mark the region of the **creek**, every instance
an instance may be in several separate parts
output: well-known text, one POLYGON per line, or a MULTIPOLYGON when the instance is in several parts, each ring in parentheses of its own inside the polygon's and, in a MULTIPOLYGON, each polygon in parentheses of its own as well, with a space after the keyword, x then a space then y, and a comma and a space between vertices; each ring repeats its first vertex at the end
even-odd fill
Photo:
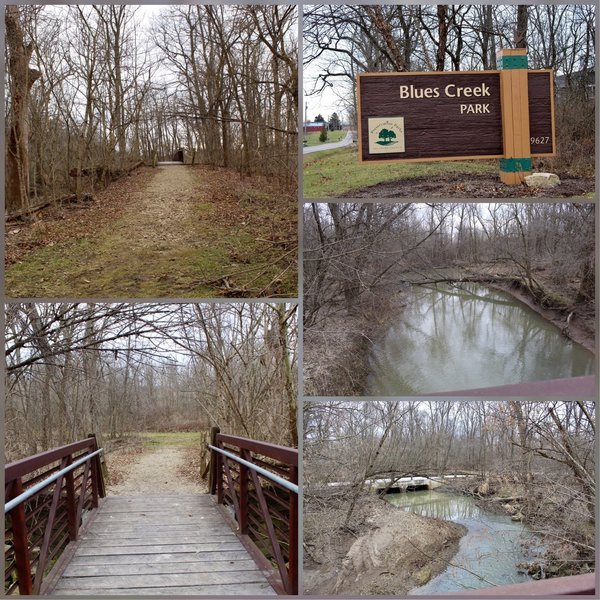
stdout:
POLYGON ((378 396, 412 395, 505 385, 579 376, 593 374, 594 354, 561 334, 559 328, 507 293, 472 283, 463 283, 458 286, 444 284, 433 286, 410 286, 405 293, 406 303, 397 321, 374 346, 369 359, 368 394, 378 396))
POLYGON ((496 514, 482 509, 471 497, 431 490, 391 494, 386 495, 385 499, 399 508, 424 516, 437 518, 455 522, 464 525, 468 532, 461 538, 458 551, 447 568, 424 585, 411 590, 411 594, 425 595, 463 591, 467 589, 477 589, 522 582, 530 579, 529 575, 517 572, 517 564, 530 559, 542 549, 534 536, 521 522, 513 522, 509 516, 496 514), (526 552, 523 546, 523 542, 530 547, 526 552))

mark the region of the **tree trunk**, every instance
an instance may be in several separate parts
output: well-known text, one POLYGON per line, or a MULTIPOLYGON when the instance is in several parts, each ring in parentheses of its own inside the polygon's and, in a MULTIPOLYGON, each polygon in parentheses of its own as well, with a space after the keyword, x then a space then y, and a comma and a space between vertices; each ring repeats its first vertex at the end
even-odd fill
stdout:
POLYGON ((438 46, 436 56, 436 71, 443 71, 444 67, 447 44, 448 28, 447 15, 448 5, 438 5, 437 9, 438 25, 438 46))
POLYGON ((519 5, 517 9, 517 20, 514 41, 515 48, 527 48, 527 36, 528 14, 528 5, 519 5))
POLYGON ((29 183, 29 153, 28 144, 29 132, 28 117, 30 98, 30 91, 35 81, 41 76, 40 72, 29 67, 29 62, 34 48, 33 43, 25 44, 23 31, 20 22, 18 6, 8 5, 5 12, 6 34, 6 39, 8 50, 7 66, 10 77, 10 91, 11 103, 9 115, 8 139, 6 153, 6 181, 5 194, 6 210, 8 214, 24 208, 28 205, 29 183))

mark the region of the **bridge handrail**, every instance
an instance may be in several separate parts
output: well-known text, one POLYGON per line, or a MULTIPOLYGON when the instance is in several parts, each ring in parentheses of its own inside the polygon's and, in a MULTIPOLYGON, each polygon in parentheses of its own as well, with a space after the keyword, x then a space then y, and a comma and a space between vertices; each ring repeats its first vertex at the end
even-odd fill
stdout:
POLYGON ((297 494, 299 493, 299 486, 290 482, 266 469, 262 468, 251 462, 245 460, 236 455, 209 444, 208 447, 213 450, 253 470, 274 482, 291 491, 297 494))
POLYGON ((538 596, 545 598, 559 596, 596 596, 596 573, 591 573, 558 577, 540 580, 533 580, 515 584, 500 585, 490 588, 475 589, 449 593, 449 596, 465 596, 484 597, 493 596, 521 598, 538 596))
POLYGON ((38 492, 47 487, 58 479, 69 473, 93 457, 105 451, 103 447, 98 450, 82 457, 83 458, 78 459, 69 466, 64 468, 31 487, 21 494, 3 505, 5 514, 10 511, 18 505, 35 495, 38 492))
POLYGON ((8 545, 5 555, 5 595, 17 592, 21 595, 40 594, 47 571, 71 541, 77 540, 85 511, 99 507, 99 498, 106 496, 100 459, 103 449, 98 448, 96 437, 92 434, 88 438, 5 465, 5 540, 8 545))
POLYGON ((76 442, 30 456, 10 463, 5 466, 5 483, 13 480, 19 477, 22 477, 61 459, 76 452, 86 450, 90 448, 91 438, 87 438, 76 442))
POLYGON ((255 558, 264 565, 272 568, 266 559, 270 559, 277 566, 278 578, 272 584, 279 591, 288 595, 298 594, 298 449, 215 432, 212 443, 208 445, 211 451, 211 494, 217 494, 217 503, 231 506, 235 514, 238 529, 242 539, 255 558))

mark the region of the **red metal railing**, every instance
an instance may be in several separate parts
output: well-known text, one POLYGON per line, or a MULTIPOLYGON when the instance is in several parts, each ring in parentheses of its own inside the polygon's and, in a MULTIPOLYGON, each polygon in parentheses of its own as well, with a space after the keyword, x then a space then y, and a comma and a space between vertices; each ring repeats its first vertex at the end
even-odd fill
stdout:
POLYGON ((242 541, 258 563, 276 567, 278 575, 277 580, 271 579, 271 583, 277 592, 292 595, 298 592, 298 451, 291 448, 224 434, 216 434, 213 439, 211 462, 211 494, 216 494, 218 503, 233 510, 242 541))
POLYGON ((76 540, 86 511, 97 508, 101 497, 105 496, 104 483, 96 438, 92 434, 89 438, 8 464, 5 469, 5 594, 18 593, 22 595, 40 594, 44 578, 69 542, 76 540), (80 459, 82 463, 74 468, 70 467, 80 459), (22 500, 15 500, 22 495, 22 500))
POLYGON ((464 390, 440 392, 423 394, 429 396, 439 396, 450 397, 454 396, 467 397, 474 396, 478 397, 485 396, 509 397, 530 396, 551 397, 596 396, 594 375, 532 382, 464 390))
POLYGON ((530 581, 522 583, 499 586, 490 588, 460 591, 449 595, 464 596, 485 597, 498 596, 503 597, 510 596, 521 597, 540 596, 544 597, 565 596, 595 596, 595 573, 588 574, 560 577, 536 581, 530 581))

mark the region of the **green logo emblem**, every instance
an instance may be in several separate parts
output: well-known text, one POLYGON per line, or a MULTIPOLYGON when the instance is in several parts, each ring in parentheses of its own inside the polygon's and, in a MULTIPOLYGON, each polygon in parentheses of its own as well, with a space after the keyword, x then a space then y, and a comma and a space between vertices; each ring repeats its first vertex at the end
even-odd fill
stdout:
POLYGON ((381 141, 376 141, 377 145, 386 146, 392 145, 398 143, 394 140, 397 138, 396 133, 385 128, 384 128, 379 132, 378 137, 381 141))

